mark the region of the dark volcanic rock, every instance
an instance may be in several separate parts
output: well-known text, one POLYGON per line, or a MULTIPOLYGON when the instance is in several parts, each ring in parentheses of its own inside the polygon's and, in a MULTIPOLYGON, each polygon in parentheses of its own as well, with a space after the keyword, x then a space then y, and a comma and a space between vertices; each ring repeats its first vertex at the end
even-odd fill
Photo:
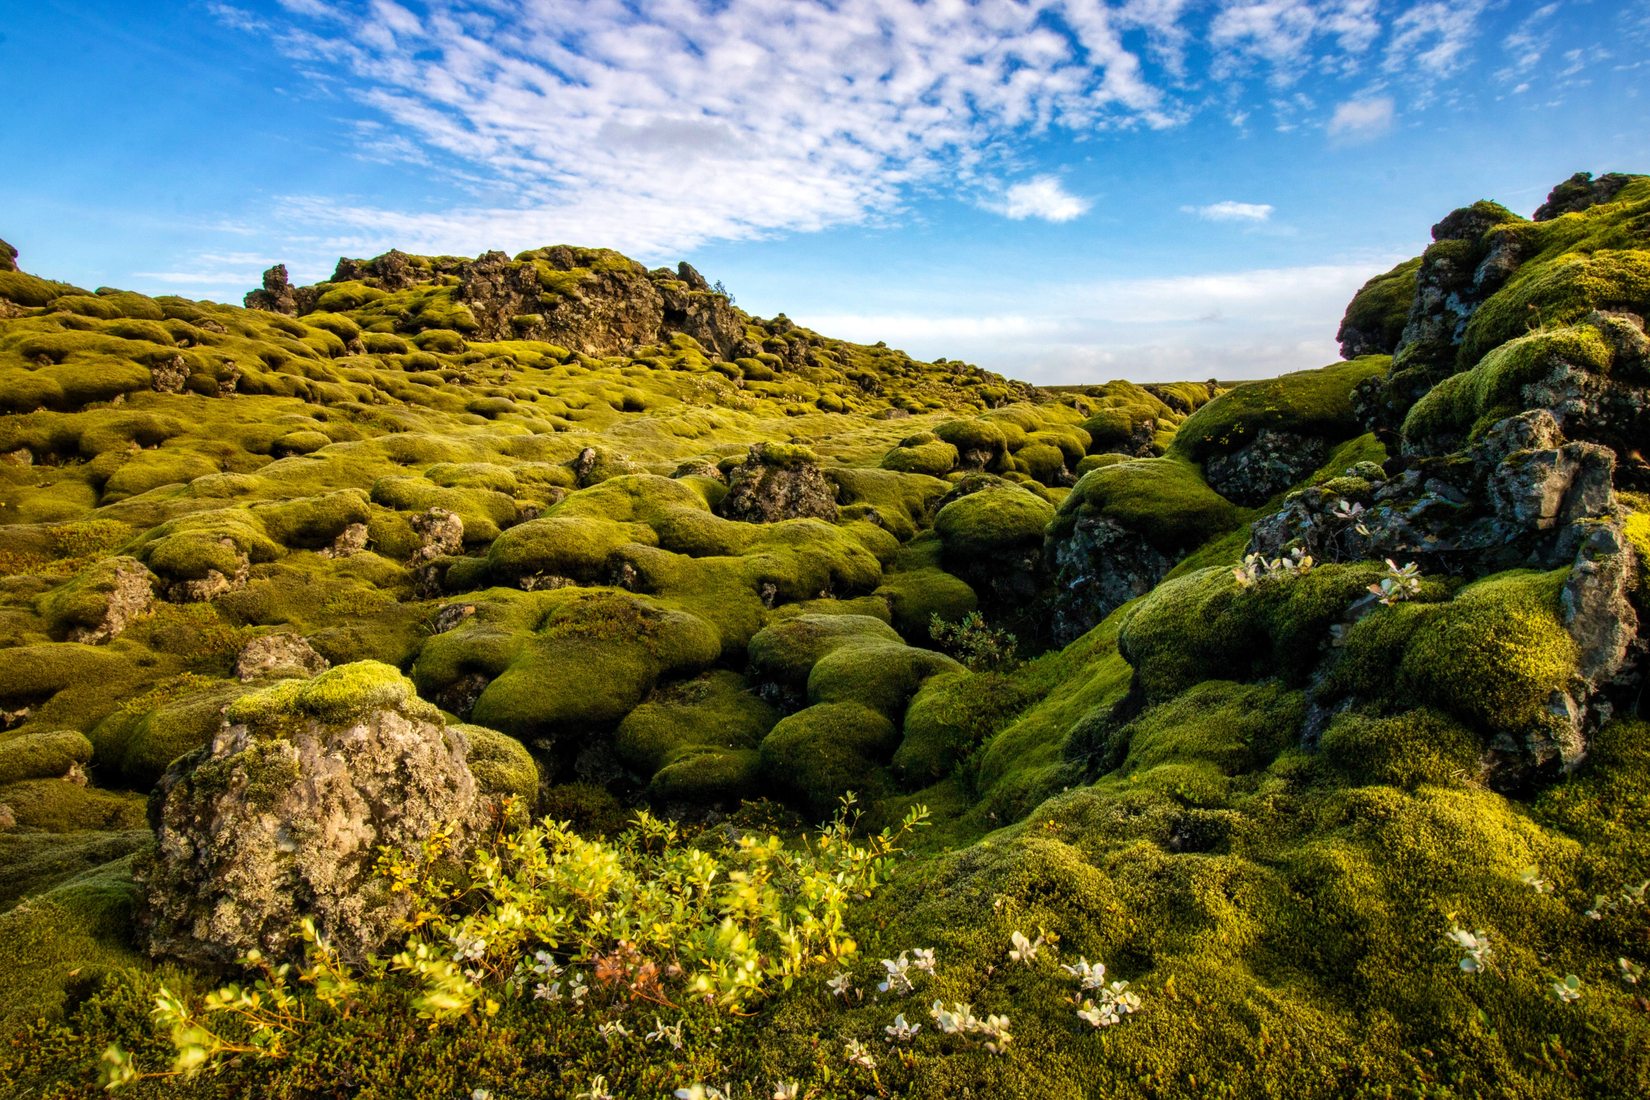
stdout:
POLYGON ((1533 220, 1539 222, 1551 220, 1567 213, 1580 212, 1598 204, 1610 201, 1624 187, 1640 177, 1632 174, 1608 173, 1595 179, 1591 172, 1579 172, 1553 188, 1546 201, 1534 213, 1533 220))
POLYGON ((717 506, 716 512, 725 518, 749 522, 768 523, 797 518, 816 518, 834 522, 838 515, 835 487, 824 475, 812 453, 803 447, 780 444, 757 444, 752 446, 746 460, 731 470, 728 477, 729 491, 717 506))
POLYGON ((1249 506, 1257 505, 1297 482, 1324 462, 1329 451, 1324 439, 1266 428, 1258 431, 1252 442, 1232 453, 1213 456, 1205 464, 1205 476, 1209 485, 1228 499, 1249 506))

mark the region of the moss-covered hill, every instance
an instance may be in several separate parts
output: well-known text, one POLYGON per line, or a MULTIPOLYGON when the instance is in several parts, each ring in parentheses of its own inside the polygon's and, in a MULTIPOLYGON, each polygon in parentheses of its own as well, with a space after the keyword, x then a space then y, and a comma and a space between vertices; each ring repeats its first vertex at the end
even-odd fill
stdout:
MULTIPOLYGON (((649 271, 615 253, 559 247, 471 260, 390 253, 297 288, 275 267, 245 308, 72 287, 22 273, 0 250, 0 1012, 0 1076, 18 1096, 91 1095, 111 1042, 149 1074, 206 1040, 148 1017, 162 985, 194 1006, 222 975, 150 961, 245 924, 254 890, 230 877, 219 914, 193 926, 167 869, 243 843, 244 837, 176 841, 224 806, 287 845, 279 815, 305 784, 207 785, 268 745, 326 743, 331 715, 469 745, 460 785, 572 824, 583 839, 559 836, 572 884, 510 895, 543 836, 510 831, 452 896, 423 896, 447 977, 408 960, 344 988, 322 970, 274 1032, 222 1024, 232 1054, 190 1078, 139 1077, 136 1095, 661 1096, 699 1084, 736 1096, 1064 1096, 1643 1095, 1650 1092, 1650 1008, 1636 979, 1650 963, 1650 720, 1643 699, 1650 492, 1650 178, 1567 180, 1531 222, 1484 202, 1445 217, 1424 255, 1373 279, 1347 309, 1343 363, 1225 390, 1203 383, 1033 389, 956 362, 926 363, 746 315, 690 268, 649 271), (932 823, 894 873, 774 871, 737 837, 796 836, 853 791, 869 834, 926 805, 932 823), (702 959, 749 959, 752 990, 738 1015, 670 991, 740 986, 702 959), (584 964, 594 991, 570 1002, 548 992, 551 969, 584 964), (620 830, 639 808, 680 821, 683 839, 620 830), (554 894, 565 908, 554 936, 525 915, 554 894), (717 895, 703 869, 718 858, 742 868, 717 895), (933 969, 890 971, 917 947, 935 951, 933 969), (628 912, 674 913, 621 936, 628 912)), ((284 905, 329 918, 314 872, 284 905)))

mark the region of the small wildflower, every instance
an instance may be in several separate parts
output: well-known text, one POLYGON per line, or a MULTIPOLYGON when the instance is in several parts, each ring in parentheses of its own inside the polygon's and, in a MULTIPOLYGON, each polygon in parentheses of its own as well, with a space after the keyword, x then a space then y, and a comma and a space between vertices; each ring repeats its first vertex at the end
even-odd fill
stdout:
POLYGON ((877 985, 879 992, 891 992, 896 994, 913 991, 914 985, 908 973, 911 967, 907 952, 902 952, 897 959, 882 959, 881 964, 887 972, 887 977, 877 985))
POLYGON ((1120 1018, 1115 1011, 1115 1007, 1111 1002, 1107 1002, 1102 1005, 1097 1005, 1091 1000, 1085 999, 1076 1014, 1079 1018, 1096 1028, 1115 1025, 1119 1022, 1120 1018))
POLYGON ((699 1083, 696 1083, 686 1088, 678 1088, 674 1093, 675 1100, 728 1100, 727 1094, 721 1089, 699 1083))
POLYGON ((876 1066, 875 1059, 863 1043, 855 1039, 851 1039, 846 1042, 844 1050, 846 1059, 850 1065, 867 1070, 874 1070, 876 1066))
POLYGON ((837 973, 826 982, 827 986, 833 994, 846 999, 852 988, 852 982, 851 975, 845 971, 837 973))
POLYGON ((1040 934, 1035 941, 1029 940, 1020 930, 1015 930, 1011 936, 1011 946, 1009 953, 1011 960, 1024 963, 1029 965, 1035 961, 1039 950, 1044 945, 1044 937, 1040 934))
POLYGON ((1006 1015, 998 1015, 992 1014, 978 1024, 977 1030, 984 1038, 984 1047, 991 1053, 1002 1054, 1011 1041, 1012 1037, 1009 1032, 1010 1021, 1006 1015))
POLYGON ((772 1096, 772 1100, 798 1100, 800 1093, 799 1086, 796 1081, 776 1083, 772 1096))
POLYGON ((1083 989, 1092 990, 1101 988, 1104 984, 1106 969, 1103 963, 1090 964, 1085 957, 1081 957, 1077 963, 1070 965, 1062 964, 1061 968, 1070 976, 1079 980, 1083 989))
POLYGON ((592 1077, 587 1090, 576 1094, 576 1100, 613 1100, 613 1096, 609 1091, 609 1085, 604 1075, 597 1075, 592 1077))
POLYGON ((1520 881, 1538 893, 1548 893, 1551 889, 1550 883, 1539 876, 1538 866, 1532 865, 1523 869, 1520 873, 1520 881))
POLYGON ((1479 973, 1485 969, 1492 954, 1488 941, 1487 933, 1481 930, 1470 932, 1461 928, 1456 924, 1444 935, 1449 944, 1465 952, 1458 964, 1461 970, 1467 973, 1479 973))
POLYGON ((1586 911, 1585 916, 1592 920, 1597 921, 1603 920, 1605 913, 1614 907, 1612 900, 1602 895, 1596 895, 1591 908, 1586 911))
POLYGON ((664 1025, 658 1016, 655 1016, 655 1029, 647 1033, 644 1037, 647 1042, 655 1043, 663 1040, 668 1041, 673 1050, 681 1050, 683 1045, 682 1033, 683 1023, 679 1021, 673 1025, 664 1025))
POLYGON ((1620 957, 1617 961, 1620 978, 1629 985, 1637 985, 1643 976, 1644 972, 1641 966, 1624 957, 1620 957))
POLYGON ((896 1016, 892 1025, 886 1026, 884 1030, 890 1042, 909 1042, 922 1029, 920 1024, 913 1025, 907 1022, 902 1012, 896 1016))
POLYGON ((477 1087, 472 1090, 471 1096, 470 1100, 493 1100, 493 1095, 491 1091, 485 1088, 477 1087))
POLYGON ((1551 983, 1551 989, 1559 1001, 1564 1004, 1569 1004, 1581 999, 1581 986, 1580 979, 1574 974, 1569 974, 1563 979, 1551 983))
POLYGON ((913 959, 912 966, 920 970, 933 976, 935 965, 935 951, 930 948, 917 948, 912 951, 913 959))
POLYGON ((614 1043, 619 1039, 631 1036, 631 1032, 619 1021, 611 1021, 598 1024, 598 1031, 602 1038, 610 1043, 614 1043))
POLYGON ((1421 589, 1420 570, 1416 563, 1410 562, 1400 568, 1393 559, 1387 558, 1388 575, 1379 582, 1368 587, 1369 592, 1376 596, 1381 604, 1388 606, 1417 595, 1421 589))

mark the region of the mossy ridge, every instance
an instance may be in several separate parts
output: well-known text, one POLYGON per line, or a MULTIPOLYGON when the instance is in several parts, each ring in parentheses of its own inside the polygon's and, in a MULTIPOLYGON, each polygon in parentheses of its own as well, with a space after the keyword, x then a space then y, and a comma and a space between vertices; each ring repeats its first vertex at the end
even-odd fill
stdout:
POLYGON ((1195 465, 1176 454, 1160 458, 1127 461, 1096 469, 1084 475, 1061 504, 1047 531, 1052 539, 1065 537, 1083 517, 1107 517, 1142 536, 1155 548, 1173 559, 1239 524, 1246 513, 1207 486, 1195 465))
POLYGON ((1363 429, 1352 408, 1352 392, 1359 382, 1384 375, 1391 363, 1389 355, 1370 355, 1315 370, 1296 372, 1268 381, 1243 383, 1207 403, 1180 424, 1170 451, 1198 463, 1215 455, 1229 453, 1252 441, 1258 432, 1267 429, 1323 438, 1333 443, 1361 434, 1363 429))

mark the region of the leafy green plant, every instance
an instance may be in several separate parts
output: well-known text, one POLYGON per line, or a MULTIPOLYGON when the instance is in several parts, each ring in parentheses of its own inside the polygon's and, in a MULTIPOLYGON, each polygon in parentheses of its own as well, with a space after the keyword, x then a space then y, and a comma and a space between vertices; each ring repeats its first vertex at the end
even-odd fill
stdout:
POLYGON ((1018 640, 1014 634, 1003 629, 990 627, 978 611, 971 611, 955 622, 948 622, 935 613, 930 620, 930 635, 932 639, 971 670, 977 672, 1007 671, 1018 664, 1017 656, 1018 640))
POLYGON ((234 1057, 281 1059, 300 1032, 353 1010, 358 1001, 393 996, 432 1027, 496 1016, 505 1000, 528 1000, 578 1015, 610 1042, 647 1026, 642 1011, 652 1015, 651 1041, 680 1041, 680 1022, 666 1025, 659 1014, 693 1003, 736 1016, 813 968, 843 963, 859 951, 845 924, 850 905, 867 898, 888 880, 903 842, 926 821, 927 810, 914 806, 898 826, 860 840, 851 794, 829 826, 798 843, 716 831, 694 834, 640 811, 632 827, 611 842, 582 837, 564 823, 547 820, 503 835, 454 871, 452 831, 436 830, 413 858, 385 854, 378 867, 393 889, 416 899, 403 949, 352 972, 306 920, 301 926, 306 958, 302 967, 273 966, 256 953, 241 960, 258 977, 212 991, 197 1006, 162 986, 152 1015, 177 1052, 169 1069, 145 1073, 117 1046, 104 1053, 103 1080, 114 1089, 144 1077, 190 1075, 234 1057))

